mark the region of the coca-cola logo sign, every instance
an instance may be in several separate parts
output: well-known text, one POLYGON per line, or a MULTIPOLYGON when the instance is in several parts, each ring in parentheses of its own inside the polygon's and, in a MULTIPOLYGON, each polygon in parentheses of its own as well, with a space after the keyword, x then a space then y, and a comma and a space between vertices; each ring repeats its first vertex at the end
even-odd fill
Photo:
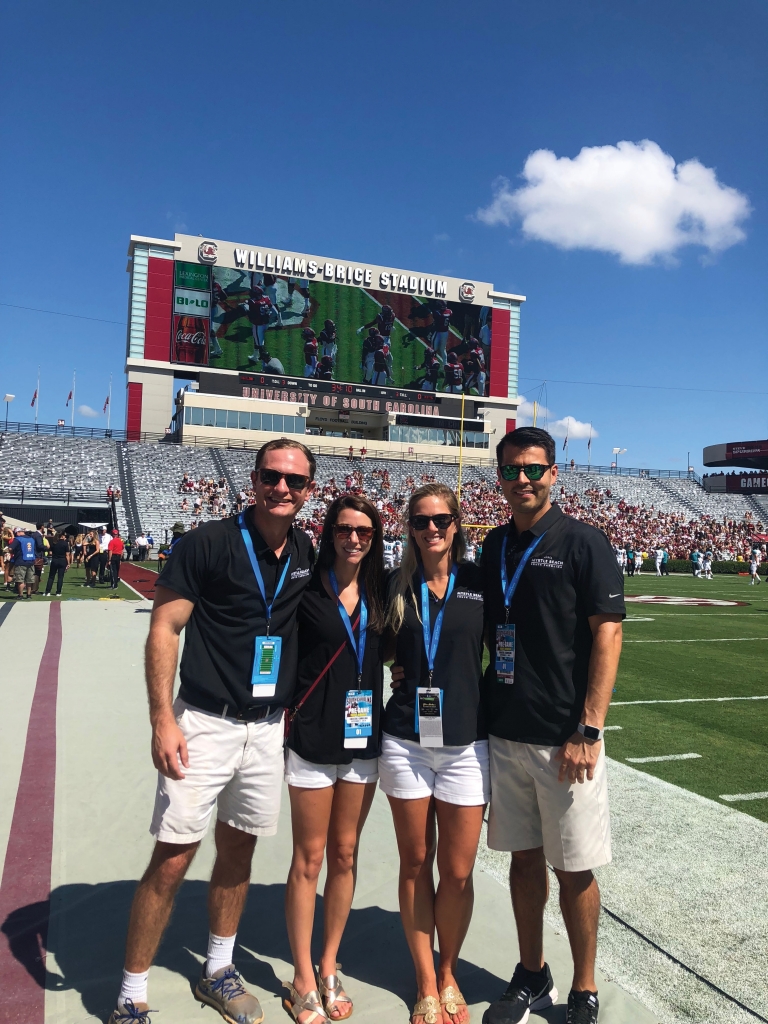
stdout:
POLYGON ((186 344, 204 346, 206 342, 205 332, 201 331, 192 332, 186 331, 181 327, 177 330, 176 338, 177 344, 186 344))
POLYGON ((205 263, 212 264, 217 261, 218 253, 218 248, 216 243, 208 241, 203 241, 199 246, 198 252, 200 260, 205 263))
POLYGON ((468 282, 464 282, 459 288, 459 297, 462 302, 473 302, 475 297, 475 284, 468 282))

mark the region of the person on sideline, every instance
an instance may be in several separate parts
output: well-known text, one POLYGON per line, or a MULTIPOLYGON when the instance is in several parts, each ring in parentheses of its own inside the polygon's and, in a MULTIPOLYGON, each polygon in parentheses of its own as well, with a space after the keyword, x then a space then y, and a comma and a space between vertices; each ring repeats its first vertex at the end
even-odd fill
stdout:
POLYGON ((157 840, 149 865, 137 889, 131 910, 122 987, 109 1024, 148 1024, 147 977, 171 912, 175 895, 193 859, 217 803, 216 856, 208 893, 210 928, 207 957, 195 989, 195 998, 216 1008, 228 1022, 259 1024, 264 1016, 258 1000, 243 985, 232 961, 236 934, 248 890, 256 836, 276 834, 283 775, 283 710, 292 698, 297 670, 296 613, 315 561, 312 546, 303 531, 291 529, 295 518, 314 488, 315 459, 299 441, 282 438, 267 442, 257 453, 252 479, 254 504, 238 517, 216 520, 182 538, 158 582, 146 650, 146 672, 152 730, 152 758, 159 773, 151 833, 157 840), (178 698, 172 701, 181 630, 185 631, 178 698))
POLYGON ((429 482, 411 493, 407 524, 409 538, 400 570, 391 578, 388 621, 397 639, 392 695, 385 709, 381 755, 379 759, 380 785, 390 802, 400 855, 399 898, 401 918, 416 972, 417 998, 412 1013, 412 1024, 468 1024, 469 1012, 455 977, 460 950, 470 922, 473 904, 473 871, 485 805, 489 798, 488 741, 480 706, 483 642, 483 602, 480 567, 465 561, 465 543, 457 498, 447 486, 429 482), (436 973, 433 955, 435 931, 439 948, 439 964, 436 973), (435 857, 440 881, 435 892, 433 870, 435 857))
POLYGON ((510 885, 521 956, 506 992, 487 1010, 488 1024, 516 1024, 528 1019, 529 1012, 552 1005, 558 996, 543 954, 543 914, 548 892, 547 862, 552 866, 559 882, 561 906, 575 966, 566 1017, 567 1024, 595 1024, 599 1008, 594 972, 600 899, 593 869, 612 860, 603 728, 619 661, 624 610, 623 579, 607 537, 597 529, 564 515, 549 497, 557 478, 555 442, 545 430, 526 426, 506 434, 497 447, 498 479, 513 516, 509 524, 490 531, 483 548, 484 594, 491 658, 483 680, 489 738, 492 792, 487 843, 492 850, 511 851, 510 885))
POLYGON ((98 536, 95 532, 90 532, 86 535, 84 544, 85 554, 85 573, 86 581, 82 586, 91 587, 95 587, 99 568, 100 554, 100 544, 98 536))
POLYGON ((106 577, 108 571, 110 558, 109 547, 112 537, 105 527, 101 526, 99 530, 98 538, 99 544, 98 575, 98 581, 101 585, 107 582, 106 577))
POLYGON ((72 555, 68 538, 66 532, 60 532, 51 546, 51 559, 48 577, 46 583, 45 596, 51 594, 55 577, 56 579, 56 597, 61 596, 65 572, 72 562, 72 555))
POLYGON ((750 555, 749 566, 750 585, 760 584, 762 582, 759 576, 759 565, 756 554, 753 550, 750 555))
POLYGON ((286 888, 286 919, 295 972, 292 983, 284 983, 290 994, 286 1006, 297 1020, 309 1020, 308 1011, 333 1020, 345 1020, 354 1008, 337 975, 337 954, 353 900, 360 835, 373 800, 378 773, 383 682, 382 635, 384 626, 382 524, 375 506, 365 498, 347 494, 336 499, 326 511, 316 570, 302 599, 298 614, 299 667, 294 709, 288 738, 285 776, 290 795, 293 837, 293 856, 286 888), (317 977, 313 969, 311 946, 317 882, 327 849, 327 874, 323 898, 324 936, 317 977))
POLYGON ((125 546, 119 534, 119 530, 114 529, 108 547, 110 559, 109 565, 110 575, 111 589, 117 590, 119 584, 121 563, 123 558, 125 546))

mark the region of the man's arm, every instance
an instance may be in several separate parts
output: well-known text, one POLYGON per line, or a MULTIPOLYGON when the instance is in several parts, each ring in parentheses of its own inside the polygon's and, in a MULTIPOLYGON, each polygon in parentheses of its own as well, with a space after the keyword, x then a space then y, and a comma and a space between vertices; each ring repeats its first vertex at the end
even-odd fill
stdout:
MULTIPOLYGON (((593 637, 593 643, 589 666, 587 694, 580 723, 603 729, 615 682, 622 645, 622 621, 619 615, 600 614, 588 617, 593 637)), ((566 781, 583 783, 585 778, 592 780, 600 749, 601 741, 590 741, 576 731, 563 745, 555 756, 555 760, 560 760, 559 782, 566 781)))
POLYGON ((161 585, 156 592, 145 653, 145 668, 152 736, 152 758, 155 766, 164 776, 178 780, 185 778, 178 761, 185 768, 189 766, 186 741, 176 722, 173 710, 173 688, 178 658, 179 636, 191 616, 194 604, 161 585))

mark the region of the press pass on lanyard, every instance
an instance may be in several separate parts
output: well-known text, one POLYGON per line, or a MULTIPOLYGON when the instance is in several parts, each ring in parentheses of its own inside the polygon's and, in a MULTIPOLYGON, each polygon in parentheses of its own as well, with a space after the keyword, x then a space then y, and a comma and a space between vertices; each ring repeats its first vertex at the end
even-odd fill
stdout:
POLYGON ((368 613, 366 596, 364 587, 360 585, 360 612, 358 638, 356 642, 350 617, 340 598, 338 584, 334 569, 329 569, 329 579, 336 598, 337 606, 349 640, 350 645, 356 661, 357 671, 357 689, 347 691, 345 696, 344 729, 344 748, 365 748, 373 730, 373 691, 360 689, 362 677, 366 643, 368 613))
POLYGON ((548 531, 545 531, 531 543, 522 556, 511 581, 507 582, 507 573, 506 560, 508 533, 504 536, 501 553, 501 580, 505 609, 505 623, 496 625, 496 644, 495 669, 498 681, 511 686, 514 682, 514 672, 516 637, 516 625, 509 622, 510 609, 512 600, 524 568, 535 549, 548 531))
POLYGON ((415 731, 419 736, 420 745, 427 747, 440 747, 444 746, 442 718, 443 692, 441 688, 433 686, 433 674, 445 609, 453 591, 457 574, 457 567, 452 566, 443 604, 436 617, 433 631, 430 624, 429 589, 422 572, 421 592, 422 629, 429 674, 429 687, 417 687, 417 695, 415 722, 415 731))
POLYGON ((264 601, 267 633, 263 636, 256 636, 251 683, 253 697, 265 698, 275 696, 278 679, 281 655, 282 638, 278 636, 270 636, 272 609, 285 581, 291 560, 289 555, 271 601, 267 602, 265 585, 250 533, 245 523, 245 514, 241 513, 238 518, 238 523, 259 590, 264 601))

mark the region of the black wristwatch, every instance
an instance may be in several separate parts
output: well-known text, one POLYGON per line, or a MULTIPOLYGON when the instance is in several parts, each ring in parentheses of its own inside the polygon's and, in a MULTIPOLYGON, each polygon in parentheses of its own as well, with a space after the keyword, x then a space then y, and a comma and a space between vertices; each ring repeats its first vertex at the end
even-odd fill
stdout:
POLYGON ((604 730, 590 726, 579 723, 576 730, 583 735, 587 739, 593 741, 599 741, 603 739, 604 730))

